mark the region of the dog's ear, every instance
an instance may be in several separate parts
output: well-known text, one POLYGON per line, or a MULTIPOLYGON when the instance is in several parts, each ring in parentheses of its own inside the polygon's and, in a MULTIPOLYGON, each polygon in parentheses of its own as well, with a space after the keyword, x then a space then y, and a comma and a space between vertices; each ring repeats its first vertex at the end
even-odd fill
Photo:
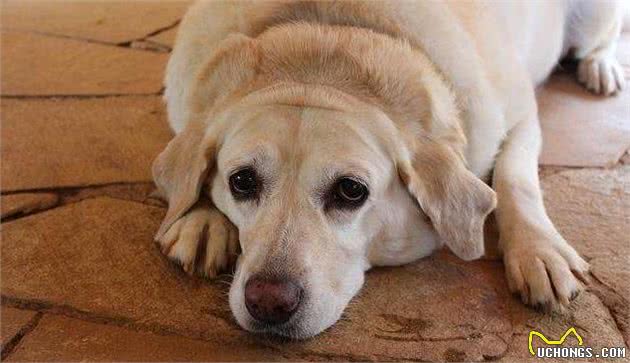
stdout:
POLYGON ((167 146, 154 161, 152 169, 154 180, 160 194, 169 204, 166 215, 155 237, 157 240, 197 202, 205 179, 210 169, 215 163, 219 135, 223 127, 217 120, 213 119, 214 112, 213 107, 218 105, 246 87, 247 83, 253 79, 256 73, 257 51, 254 39, 241 35, 234 35, 227 38, 219 45, 210 58, 197 75, 194 82, 185 91, 188 95, 187 103, 190 112, 186 126, 167 146))
POLYGON ((191 123, 171 141, 155 160, 152 168, 153 178, 161 197, 168 201, 168 210, 155 238, 159 239, 164 233, 196 203, 199 198, 203 182, 207 175, 209 166, 214 164, 214 159, 216 150, 216 140, 211 133, 206 138, 202 123, 191 123))
POLYGON ((471 260, 481 257, 484 253, 483 227, 486 216, 496 207, 496 196, 493 190, 466 168, 463 160, 454 150, 442 143, 429 140, 425 140, 416 145, 416 149, 411 159, 399 161, 398 170, 401 178, 410 192, 417 200, 420 206, 430 219, 441 240, 459 257, 465 260, 471 260))

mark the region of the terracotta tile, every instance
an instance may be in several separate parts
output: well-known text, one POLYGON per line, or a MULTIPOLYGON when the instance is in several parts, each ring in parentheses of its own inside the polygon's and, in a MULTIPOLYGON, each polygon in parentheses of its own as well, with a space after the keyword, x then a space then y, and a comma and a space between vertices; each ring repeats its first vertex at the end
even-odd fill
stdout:
POLYGON ((40 322, 35 330, 28 335, 10 356, 8 361, 166 361, 274 361, 283 359, 279 354, 267 348, 250 345, 246 342, 234 342, 225 344, 191 339, 172 335, 159 335, 147 332, 134 331, 115 326, 98 324, 60 316, 46 315, 40 322))
POLYGON ((178 27, 176 27, 163 32, 162 32, 154 36, 147 38, 147 40, 151 41, 168 46, 172 48, 175 42, 176 37, 178 29, 178 27))
POLYGON ((15 29, 61 35, 78 38, 82 38, 114 43, 121 43, 141 38, 149 34, 174 23, 182 17, 190 1, 167 0, 117 1, 72 1, 4 0, 2 4, 2 15, 1 28, 6 29, 15 29))
POLYGON ((134 97, 81 99, 64 99, 2 100, 2 129, 0 151, 2 155, 2 191, 10 191, 41 188, 90 185, 119 182, 151 181, 150 167, 154 158, 163 148, 172 136, 166 124, 162 101, 157 97, 134 97))
POLYGON ((56 205, 59 201, 58 195, 51 193, 18 193, 20 194, 4 195, 0 196, 0 209, 1 211, 0 218, 4 218, 16 215, 30 213, 36 211, 50 208, 56 205))
POLYGON ((545 193, 545 202, 550 216, 564 237, 581 253, 590 261, 593 275, 606 287, 600 294, 606 304, 610 306, 613 313, 624 334, 625 341, 630 343, 630 284, 630 268, 628 264, 630 260, 630 245, 628 237, 630 233, 630 226, 628 219, 630 208, 630 165, 624 165, 611 170, 571 170, 558 173, 543 179, 542 185, 545 193))
POLYGON ((2 95, 91 95, 114 94, 141 94, 156 93, 161 90, 163 74, 168 55, 164 53, 149 52, 140 50, 99 44, 82 41, 18 32, 5 32, 1 33, 2 38, 1 47, 2 59, 1 70, 3 75, 0 86, 2 95))
POLYGON ((1 343, 3 347, 21 331, 35 316, 36 312, 1 306, 1 336, 2 340, 1 343))

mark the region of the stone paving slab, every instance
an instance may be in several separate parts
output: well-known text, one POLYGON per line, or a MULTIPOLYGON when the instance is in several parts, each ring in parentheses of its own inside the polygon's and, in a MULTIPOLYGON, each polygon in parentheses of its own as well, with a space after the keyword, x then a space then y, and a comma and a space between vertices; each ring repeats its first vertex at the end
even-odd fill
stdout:
MULTIPOLYGON (((575 74, 561 73, 553 75, 538 91, 539 116, 543 132, 543 150, 540 160, 541 164, 548 165, 591 167, 613 166, 630 146, 630 89, 626 88, 623 92, 613 97, 604 97, 591 94, 575 81, 575 74)), ((626 80, 630 85, 630 31, 622 34, 617 50, 617 56, 625 71, 626 80)))
POLYGON ((164 107, 159 96, 118 98, 114 97, 87 99, 39 99, 25 100, 3 99, 1 104, 3 116, 0 150, 1 156, 2 192, 21 190, 126 182, 151 181, 150 164, 172 136, 164 120, 164 107))
MULTIPOLYGON (((503 358, 505 362, 540 362, 542 359, 531 357, 528 346, 528 338, 530 330, 535 330, 540 332, 550 339, 558 339, 571 327, 575 327, 583 339, 584 345, 598 350, 604 347, 624 347, 624 339, 608 309, 594 293, 587 291, 578 297, 564 314, 556 314, 550 315, 537 313, 533 310, 522 305, 517 299, 513 299, 510 308, 511 322, 514 335, 509 343, 508 349, 503 358)), ((531 343, 535 348, 545 345, 537 338, 531 343)), ((569 339, 564 346, 577 346, 577 340, 569 339)), ((553 362, 545 358, 545 362, 553 362)), ((562 360, 568 363, 572 360, 562 360)))
POLYGON ((550 216, 564 237, 582 254, 589 260, 594 277, 605 287, 599 294, 609 306, 623 333, 626 343, 630 344, 630 227, 629 219, 630 203, 630 165, 623 165, 611 170, 601 170, 595 169, 563 171, 543 179, 542 186, 545 193, 545 201, 550 216))
MULTIPOLYGON (((222 294, 225 290, 215 283, 191 279, 170 267, 153 247, 150 240, 164 210, 136 203, 97 198, 17 220, 3 225, 2 265, 3 293, 14 298, 67 305, 71 314, 112 319, 119 324, 144 327, 228 343, 253 338, 234 325, 222 294), (125 266, 125 270, 117 270, 115 266, 125 266), (168 308, 169 303, 178 309, 168 308)), ((284 357, 312 359, 402 359, 477 360, 501 357, 527 359, 526 333, 531 329, 540 329, 550 335, 560 333, 569 326, 579 326, 590 346, 619 346, 623 341, 608 310, 595 295, 588 293, 579 298, 568 316, 554 318, 533 312, 508 295, 500 264, 492 261, 462 262, 446 253, 404 267, 377 269, 369 273, 365 289, 351 306, 344 320, 318 337, 306 342, 274 344, 284 357)), ((602 176, 608 183, 601 183, 594 170, 563 172, 549 176, 543 182, 548 198, 569 193, 564 187, 591 190, 599 194, 609 191, 611 199, 621 200, 619 191, 627 180, 628 166, 602 176)), ((587 203, 576 206, 592 216, 597 207, 587 203)), ((586 231, 593 229, 591 222, 574 224, 586 231)), ((556 203, 563 215, 575 213, 556 203)), ((553 218, 563 230, 562 219, 553 218)))
POLYGON ((164 70, 168 55, 164 53, 152 52, 75 40, 14 31, 3 31, 0 35, 2 39, 0 50, 2 54, 0 91, 2 95, 92 95, 115 94, 147 94, 156 93, 161 90, 164 70))
POLYGON ((54 207, 59 201, 59 197, 53 193, 18 193, 20 194, 6 195, 2 195, 0 198, 0 218, 5 219, 3 218, 11 217, 16 215, 25 214, 54 207))
POLYGON ((99 324, 53 315, 46 315, 32 332, 22 340, 7 361, 35 362, 42 361, 118 361, 131 362, 162 361, 166 362, 213 361, 275 361, 282 360, 282 356, 272 350, 245 342, 241 343, 236 342, 228 343, 202 341, 171 335, 159 335, 148 332, 141 332, 110 325, 99 324))
MULTIPOLYGON (((611 166, 621 158, 627 164, 630 141, 630 91, 611 98, 592 97, 568 75, 558 74, 539 93, 545 143, 541 162, 560 167, 543 168, 542 183, 550 216, 561 232, 591 263, 594 278, 590 286, 563 315, 544 315, 531 310, 509 295, 501 262, 486 260, 465 263, 445 252, 404 267, 376 269, 368 273, 363 291, 354 299, 341 321, 316 338, 301 342, 283 342, 250 334, 237 327, 226 300, 227 278, 212 281, 189 277, 163 257, 151 241, 164 213, 164 206, 149 199, 151 161, 171 137, 159 96, 94 98, 93 95, 155 93, 161 89, 167 46, 172 46, 177 27, 169 29, 181 16, 185 5, 159 1, 143 2, 40 2, 2 1, 1 95, 38 96, 42 99, 2 99, 1 167, 3 193, 26 192, 1 196, 2 217, 59 206, 5 223, 1 226, 0 271, 2 278, 2 339, 15 335, 36 313, 4 305, 43 311, 44 317, 23 339, 8 358, 15 361, 72 360, 108 361, 273 360, 348 360, 535 361, 528 352, 527 335, 532 328, 555 338, 574 325, 590 347, 630 345, 630 254, 628 212, 630 208, 630 165, 616 165, 614 169, 563 170, 562 166, 611 166), (83 95, 87 98, 46 99, 51 95, 83 95), (101 44, 130 42, 129 47, 101 44), (145 37, 164 26, 169 30, 145 37), (31 192, 42 188, 55 194, 31 192)), ((627 78, 630 74, 630 34, 624 34, 619 51, 627 78)))
MULTIPOLYGON (((277 343, 266 341, 244 332, 235 325, 225 298, 226 289, 222 284, 188 277, 167 262, 153 245, 151 238, 163 215, 163 209, 136 203, 97 197, 7 223, 2 228, 2 258, 3 294, 14 300, 40 304, 51 312, 113 322, 120 325, 183 335, 226 344, 245 342, 262 348, 271 345, 291 359, 382 360, 478 360, 499 358, 508 350, 513 330, 524 331, 530 326, 558 329, 575 322, 593 332, 602 332, 603 337, 587 335, 593 344, 607 344, 611 340, 618 343, 621 339, 607 310, 593 295, 586 295, 574 306, 577 315, 563 320, 549 319, 523 306, 509 295, 500 263, 492 261, 463 262, 445 252, 404 267, 377 269, 369 273, 364 291, 353 302, 343 320, 321 335, 305 342, 277 343)), ((521 355, 526 347, 514 351, 521 355)))
MULTIPOLYGON (((120 324, 142 327, 221 342, 246 341, 255 337, 235 326, 225 297, 226 289, 222 283, 190 278, 165 260, 153 244, 152 237, 164 213, 163 209, 136 203, 97 197, 6 223, 2 230, 2 259, 3 293, 15 301, 25 301, 50 307, 51 311, 115 321, 120 324)), ((382 270, 371 274, 369 286, 348 318, 358 324, 341 324, 330 333, 310 341, 301 348, 308 354, 335 354, 357 356, 371 356, 366 350, 374 344, 384 347, 395 347, 382 352, 383 356, 404 357, 408 356, 425 357, 423 350, 406 351, 412 342, 396 342, 397 338, 417 340, 419 336, 412 326, 401 327, 414 319, 430 319, 426 333, 444 337, 443 328, 465 321, 471 326, 449 334, 473 335, 474 344, 462 340, 460 349, 473 349, 478 352, 490 349, 494 355, 496 339, 487 334, 509 334, 505 316, 497 315, 502 303, 493 291, 503 278, 501 273, 489 275, 483 271, 498 270, 498 263, 488 270, 482 266, 464 265, 453 258, 446 256, 426 260, 419 264, 393 271, 382 270), (488 276, 490 284, 464 291, 461 286, 468 278, 481 279, 488 276), (386 315, 367 321, 367 317, 392 305, 408 311, 386 315), (441 310, 439 302, 455 292, 460 295, 451 298, 454 311, 441 310), (476 307, 493 314, 465 318, 464 311, 476 307), (412 284, 424 287, 410 294, 402 291, 412 284), (355 345, 358 331, 367 331, 361 345, 355 345), (445 293, 443 278, 452 278, 445 293), (395 294, 383 294, 384 290, 392 292, 390 285, 395 285, 395 294), (417 299, 429 305, 424 310, 417 299), (399 296, 398 302, 389 300, 393 296, 399 296), (483 277, 473 277, 481 273, 483 277)), ((444 343, 422 345, 447 355, 444 343)), ((297 348, 281 345, 277 347, 290 356, 297 348)), ((480 353, 473 353, 471 359, 480 357, 480 353)))
POLYGON ((368 273, 366 284, 359 296, 354 299, 342 320, 324 333, 314 339, 282 346, 285 350, 301 349, 337 360, 365 360, 478 361, 488 357, 500 357, 507 347, 505 343, 511 336, 510 320, 507 308, 509 298, 500 264, 495 262, 481 261, 466 264, 446 252, 403 267, 376 269, 368 273))
POLYGON ((611 166, 618 162, 619 158, 630 148, 630 90, 625 90, 621 93, 613 97, 601 97, 589 93, 576 82, 573 75, 565 74, 556 74, 538 93, 539 115, 543 132, 543 149, 540 160, 542 165, 580 166, 584 167, 611 166))
POLYGON ((182 17, 190 1, 172 0, 110 1, 73 1, 9 0, 5 0, 0 3, 2 16, 0 24, 1 29, 13 29, 59 35, 70 37, 95 40, 104 42, 119 43, 127 42, 144 37, 160 29, 170 26, 182 17))
POLYGON ((36 312, 27 310, 23 310, 2 306, 0 314, 1 326, 1 341, 2 349, 4 350, 5 345, 10 341, 28 325, 35 316, 36 312))
POLYGON ((219 282, 209 283, 189 277, 173 266, 161 255, 152 238, 164 214, 164 209, 133 202, 122 201, 104 197, 86 200, 3 224, 2 233, 2 291, 7 297, 71 307, 70 313, 88 313, 92 316, 118 321, 122 324, 133 323, 160 330, 174 330, 194 336, 218 337, 233 332, 232 323, 212 314, 213 309, 228 314, 227 302, 219 282))

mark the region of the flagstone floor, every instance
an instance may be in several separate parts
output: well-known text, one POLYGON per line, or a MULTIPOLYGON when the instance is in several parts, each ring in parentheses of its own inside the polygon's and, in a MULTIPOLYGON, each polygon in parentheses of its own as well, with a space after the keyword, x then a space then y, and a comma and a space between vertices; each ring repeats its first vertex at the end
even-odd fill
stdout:
MULTIPOLYGON (((165 211, 163 206, 151 198, 150 163, 171 137, 161 99, 163 72, 186 1, 42 1, 6 0, 1 2, 0 94, 1 130, 1 289, 2 361, 47 361, 354 360, 535 361, 526 348, 529 330, 536 329, 554 340, 570 327, 575 327, 590 347, 630 345, 630 90, 608 99, 594 96, 582 90, 567 74, 556 74, 540 91, 540 109, 545 141, 541 170, 546 205, 561 233, 591 262, 591 284, 564 315, 543 315, 524 306, 507 291, 502 262, 488 259, 465 263, 444 252, 401 268, 382 268, 369 272, 364 290, 351 305, 341 322, 314 339, 302 342, 282 342, 249 334, 239 329, 231 315, 226 300, 226 277, 216 282, 189 277, 162 257, 151 239, 165 211)), ((625 33, 619 52, 630 82, 630 33, 625 33)))

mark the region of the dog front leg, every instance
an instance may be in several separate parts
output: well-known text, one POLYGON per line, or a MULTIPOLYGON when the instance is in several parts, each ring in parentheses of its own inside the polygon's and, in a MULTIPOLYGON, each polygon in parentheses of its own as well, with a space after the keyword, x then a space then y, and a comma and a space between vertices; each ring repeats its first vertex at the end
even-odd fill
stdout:
POLYGON ((541 133, 535 107, 528 118, 515 125, 507 137, 497 158, 493 178, 493 185, 498 197, 498 204, 496 213, 500 236, 499 247, 503 255, 509 288, 513 293, 519 293, 524 303, 547 310, 560 310, 570 302, 583 287, 575 276, 584 280, 589 266, 563 238, 556 229, 545 211, 538 175, 538 158, 541 146, 541 133))
POLYGON ((219 272, 224 271, 234 262, 238 254, 239 245, 237 228, 209 201, 202 198, 185 214, 172 225, 161 237, 156 240, 163 254, 176 263, 181 264, 184 270, 191 275, 195 273, 208 277, 215 277, 219 272))

